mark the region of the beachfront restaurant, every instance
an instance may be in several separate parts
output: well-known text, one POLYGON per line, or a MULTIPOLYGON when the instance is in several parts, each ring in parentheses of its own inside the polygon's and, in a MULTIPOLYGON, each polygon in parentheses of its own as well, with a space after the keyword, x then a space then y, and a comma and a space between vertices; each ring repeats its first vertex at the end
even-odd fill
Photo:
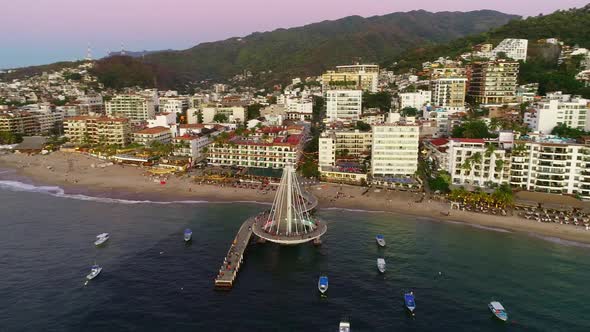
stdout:
POLYGON ((139 166, 151 166, 160 158, 157 156, 139 156, 135 155, 119 154, 121 155, 116 155, 112 157, 113 161, 119 164, 139 166))
POLYGON ((418 178, 410 177, 401 177, 376 177, 371 180, 371 185, 372 185, 378 188, 387 189, 392 189, 404 191, 418 191, 422 189, 422 184, 418 178))
POLYGON ((340 163, 335 166, 322 166, 320 170, 320 180, 326 182, 346 184, 355 185, 363 185, 367 184, 367 172, 357 163, 340 163))

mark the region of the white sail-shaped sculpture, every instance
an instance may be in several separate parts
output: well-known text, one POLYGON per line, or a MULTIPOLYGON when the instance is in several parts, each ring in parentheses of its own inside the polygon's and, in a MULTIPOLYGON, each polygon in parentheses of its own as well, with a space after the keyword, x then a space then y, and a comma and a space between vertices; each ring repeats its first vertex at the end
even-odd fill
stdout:
POLYGON ((254 227, 254 233, 258 236, 267 240, 283 244, 294 244, 308 242, 317 238, 324 234, 326 230, 326 225, 316 218, 312 218, 310 213, 317 203, 315 198, 302 190, 296 173, 292 165, 287 165, 284 169, 280 184, 273 202, 271 210, 257 217, 256 223, 254 227))

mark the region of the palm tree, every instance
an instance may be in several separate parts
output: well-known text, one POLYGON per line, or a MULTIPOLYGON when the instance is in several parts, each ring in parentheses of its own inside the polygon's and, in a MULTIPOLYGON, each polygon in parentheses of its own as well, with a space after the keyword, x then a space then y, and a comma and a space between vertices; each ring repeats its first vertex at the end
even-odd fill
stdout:
POLYGON ((491 157, 491 156, 495 151, 496 150, 496 146, 495 145, 491 143, 487 143, 486 145, 485 156, 487 158, 491 157))
POLYGON ((496 167, 495 169, 498 173, 503 167, 505 162, 503 161, 505 160, 498 159, 497 158, 495 162, 496 167))

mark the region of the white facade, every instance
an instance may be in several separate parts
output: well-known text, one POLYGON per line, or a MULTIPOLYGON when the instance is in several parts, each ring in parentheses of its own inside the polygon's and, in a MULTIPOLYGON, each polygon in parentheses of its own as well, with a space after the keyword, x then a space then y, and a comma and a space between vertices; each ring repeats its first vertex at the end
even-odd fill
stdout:
POLYGON ((204 148, 208 146, 211 142, 208 136, 203 135, 199 135, 191 136, 185 135, 187 136, 179 136, 174 139, 175 149, 174 147, 173 155, 177 156, 190 157, 192 160, 192 164, 199 162, 205 159, 206 155, 204 152, 204 148))
POLYGON ((174 113, 163 113, 155 116, 155 119, 152 119, 148 120, 148 128, 159 127, 165 127, 169 128, 175 125, 176 125, 176 114, 174 113))
POLYGON ((287 99, 286 110, 288 119, 295 120, 305 121, 306 120, 311 120, 313 112, 313 101, 306 99, 298 99, 294 100, 290 99, 287 99))
POLYGON ((221 114, 226 116, 228 122, 232 122, 236 123, 238 122, 243 123, 246 119, 246 107, 205 107, 201 109, 203 116, 203 123, 213 123, 216 114, 221 114))
POLYGON ((362 90, 331 90, 326 92, 327 106, 327 118, 331 121, 336 121, 340 120, 347 121, 354 121, 359 120, 362 110, 362 90))
POLYGON ((449 133, 449 119, 450 111, 443 108, 423 107, 423 115, 424 119, 430 121, 434 121, 435 123, 436 130, 434 134, 435 137, 447 136, 449 133))
POLYGON ((323 133, 319 138, 319 148, 318 150, 319 168, 330 166, 335 166, 336 157, 335 156, 336 151, 335 146, 335 136, 327 133, 323 133))
POLYGON ((373 126, 371 171, 372 177, 413 176, 418 167, 419 125, 405 125, 394 123, 386 123, 373 126))
POLYGON ((188 98, 184 97, 159 97, 159 109, 160 113, 182 113, 183 110, 188 108, 189 104, 188 98))
POLYGON ((105 103, 106 114, 111 117, 121 117, 130 119, 131 122, 136 123, 146 121, 155 117, 155 106, 153 98, 140 95, 117 95, 105 103))
POLYGON ((153 142, 156 141, 166 144, 170 143, 172 139, 172 136, 169 128, 163 127, 156 127, 144 129, 133 134, 133 139, 135 143, 142 144, 148 146, 153 142))
POLYGON ((508 183, 510 179, 510 158, 508 153, 504 146, 496 140, 472 139, 449 139, 447 154, 448 160, 447 170, 452 178, 451 182, 456 185, 470 185, 484 187, 492 183, 499 185, 508 183))
POLYGON ((432 92, 425 90, 420 90, 415 92, 401 93, 399 94, 400 108, 402 109, 408 107, 414 108, 418 110, 422 108, 425 105, 431 102, 432 98, 432 92))
POLYGON ((510 58, 517 61, 522 61, 526 62, 528 46, 528 39, 505 39, 492 50, 492 56, 497 57, 499 53, 504 53, 510 58))
POLYGON ((590 199, 590 147, 584 145, 547 140, 543 142, 516 142, 523 148, 518 153, 513 151, 510 182, 512 186, 520 187, 526 190, 562 194, 577 194, 586 200, 590 199))
POLYGON ((537 103, 533 111, 524 113, 524 123, 533 131, 545 134, 550 134, 554 127, 560 124, 565 124, 569 127, 586 131, 590 130, 590 118, 588 113, 590 113, 590 100, 579 98, 570 99, 569 97, 558 99, 552 99, 537 103))

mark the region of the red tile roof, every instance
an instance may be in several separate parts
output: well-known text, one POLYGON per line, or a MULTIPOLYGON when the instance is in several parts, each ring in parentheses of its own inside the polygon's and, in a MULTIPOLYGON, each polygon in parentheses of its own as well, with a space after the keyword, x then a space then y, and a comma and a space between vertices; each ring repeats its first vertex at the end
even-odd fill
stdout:
POLYGON ((446 144, 450 141, 448 139, 444 138, 436 138, 438 139, 434 139, 430 140, 430 143, 433 145, 437 146, 441 146, 446 144))
POLYGON ((151 128, 148 128, 135 132, 135 134, 155 134, 165 132, 169 132, 170 130, 169 128, 163 127, 155 127, 151 128))

